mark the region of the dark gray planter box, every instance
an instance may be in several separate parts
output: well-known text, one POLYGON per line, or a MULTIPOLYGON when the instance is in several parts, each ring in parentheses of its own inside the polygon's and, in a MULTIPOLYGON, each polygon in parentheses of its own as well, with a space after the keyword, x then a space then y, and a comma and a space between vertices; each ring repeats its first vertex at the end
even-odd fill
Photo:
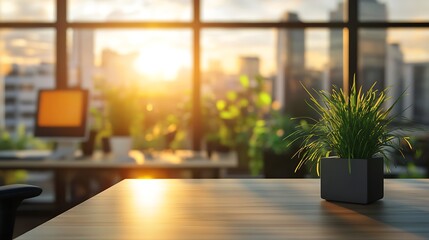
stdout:
POLYGON ((384 197, 384 169, 383 158, 363 159, 350 159, 351 169, 349 173, 349 159, 333 158, 322 158, 321 163, 321 198, 331 201, 347 202, 351 203, 366 204, 376 201, 384 197))

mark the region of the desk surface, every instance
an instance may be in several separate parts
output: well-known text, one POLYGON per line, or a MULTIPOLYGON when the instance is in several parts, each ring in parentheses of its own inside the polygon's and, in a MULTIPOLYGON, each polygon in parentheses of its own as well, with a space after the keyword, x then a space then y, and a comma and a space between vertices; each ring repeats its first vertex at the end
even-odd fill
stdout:
POLYGON ((104 239, 255 239, 396 239, 420 239, 429 238, 429 180, 385 180, 385 198, 371 205, 358 205, 328 202, 319 198, 319 179, 282 179, 278 180, 258 179, 223 179, 217 180, 205 179, 203 180, 125 180, 83 203, 19 237, 18 239, 104 239))

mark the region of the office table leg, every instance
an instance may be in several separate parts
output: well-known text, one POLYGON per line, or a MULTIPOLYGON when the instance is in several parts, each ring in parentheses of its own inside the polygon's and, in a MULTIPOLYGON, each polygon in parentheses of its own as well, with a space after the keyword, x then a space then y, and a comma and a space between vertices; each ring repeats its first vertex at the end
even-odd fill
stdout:
POLYGON ((225 169, 218 169, 214 168, 212 169, 195 169, 191 170, 192 172, 192 178, 196 179, 213 178, 222 178, 224 175, 225 174, 223 170, 225 169))
POLYGON ((58 170, 54 170, 54 176, 55 196, 55 204, 57 209, 64 209, 67 202, 66 195, 67 186, 66 179, 66 171, 57 169, 58 170))
POLYGON ((227 169, 223 168, 219 168, 217 172, 218 175, 217 178, 225 178, 227 174, 227 169))

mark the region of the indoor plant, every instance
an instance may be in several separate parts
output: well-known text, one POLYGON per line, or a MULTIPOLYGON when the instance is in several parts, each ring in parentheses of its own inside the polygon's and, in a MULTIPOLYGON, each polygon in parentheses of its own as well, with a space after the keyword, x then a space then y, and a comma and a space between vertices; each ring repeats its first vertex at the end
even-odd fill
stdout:
POLYGON ((226 145, 221 143, 221 132, 220 130, 222 126, 222 120, 219 116, 218 109, 216 104, 217 102, 216 97, 212 94, 205 94, 202 98, 202 117, 203 121, 202 122, 204 134, 205 145, 208 157, 210 158, 214 152, 228 152, 232 149, 226 145))
POLYGON ((104 91, 105 101, 107 113, 108 124, 111 134, 111 149, 116 158, 127 159, 129 150, 132 148, 132 143, 131 130, 133 126, 138 120, 139 109, 138 94, 137 89, 130 86, 107 86, 103 89, 104 91))
POLYGON ((249 147, 249 140, 257 121, 263 118, 269 111, 272 101, 270 94, 265 90, 263 77, 258 76, 253 79, 250 79, 244 75, 239 78, 241 88, 235 91, 228 91, 225 97, 217 100, 216 103, 216 107, 220 121, 220 125, 218 131, 220 143, 225 146, 229 147, 237 153, 238 163, 238 167, 232 171, 239 174, 248 173, 251 162, 250 156, 248 155, 249 147))
POLYGON ((387 97, 386 90, 380 91, 376 90, 375 82, 367 92, 363 92, 362 88, 357 88, 355 81, 348 96, 340 89, 334 87, 331 94, 320 90, 314 95, 305 89, 310 96, 309 106, 318 113, 319 118, 305 127, 299 126, 291 136, 295 139, 291 142, 300 141, 300 148, 297 153, 301 160, 297 168, 308 162, 316 164, 321 176, 321 197, 327 200, 366 204, 383 198, 384 160, 388 163, 387 150, 401 150, 399 142, 405 142, 411 147, 408 138, 394 133, 389 130, 389 125, 395 117, 390 114, 393 106, 399 101, 397 99, 392 106, 385 106, 387 97))
POLYGON ((289 145, 290 140, 284 138, 289 134, 294 131, 295 124, 288 115, 283 114, 277 109, 275 109, 278 104, 277 102, 273 102, 269 118, 258 120, 254 126, 252 135, 249 144, 250 168, 253 175, 259 175, 262 169, 263 175, 266 178, 295 178, 304 177, 306 173, 306 169, 299 169, 298 171, 294 171, 299 161, 297 157, 294 154, 298 146, 294 144, 289 145))

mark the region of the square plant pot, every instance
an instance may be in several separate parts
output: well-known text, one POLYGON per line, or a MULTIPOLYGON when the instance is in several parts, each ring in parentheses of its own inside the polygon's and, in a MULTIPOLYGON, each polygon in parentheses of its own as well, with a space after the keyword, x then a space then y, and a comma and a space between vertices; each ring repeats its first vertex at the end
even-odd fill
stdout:
POLYGON ((384 197, 384 169, 383 158, 361 159, 350 159, 350 172, 349 169, 349 159, 335 158, 322 158, 321 163, 321 198, 330 201, 348 202, 351 203, 366 204, 374 202, 384 197))

